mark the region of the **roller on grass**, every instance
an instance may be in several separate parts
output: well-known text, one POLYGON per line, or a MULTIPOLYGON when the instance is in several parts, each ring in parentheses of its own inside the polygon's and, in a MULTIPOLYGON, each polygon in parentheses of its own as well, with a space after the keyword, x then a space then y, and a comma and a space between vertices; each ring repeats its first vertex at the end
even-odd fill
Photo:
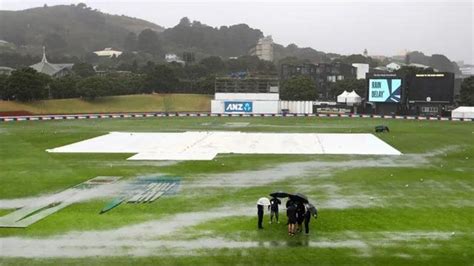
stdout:
POLYGON ((121 203, 125 201, 126 197, 120 197, 122 198, 117 198, 108 203, 100 212, 99 214, 102 214, 109 211, 114 208, 121 204, 121 203))

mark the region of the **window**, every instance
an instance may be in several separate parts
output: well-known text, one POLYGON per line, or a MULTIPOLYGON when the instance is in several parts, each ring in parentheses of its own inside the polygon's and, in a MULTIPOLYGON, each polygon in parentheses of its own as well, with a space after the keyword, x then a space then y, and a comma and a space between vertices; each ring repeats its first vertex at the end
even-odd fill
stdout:
POLYGON ((336 82, 336 76, 328 76, 327 79, 327 81, 332 82, 336 82))
POLYGON ((421 107, 421 112, 424 113, 438 113, 439 109, 438 107, 428 106, 425 106, 421 107))

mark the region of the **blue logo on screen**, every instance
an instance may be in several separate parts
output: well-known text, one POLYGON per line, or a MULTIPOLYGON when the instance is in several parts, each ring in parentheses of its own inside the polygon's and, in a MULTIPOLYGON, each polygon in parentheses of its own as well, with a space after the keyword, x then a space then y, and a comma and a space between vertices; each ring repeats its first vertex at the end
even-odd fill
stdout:
POLYGON ((401 79, 369 79, 369 102, 382 102, 395 103, 399 103, 401 99, 401 83, 402 85, 401 79))
POLYGON ((253 110, 253 103, 251 102, 225 102, 224 104, 225 112, 252 112, 253 110))

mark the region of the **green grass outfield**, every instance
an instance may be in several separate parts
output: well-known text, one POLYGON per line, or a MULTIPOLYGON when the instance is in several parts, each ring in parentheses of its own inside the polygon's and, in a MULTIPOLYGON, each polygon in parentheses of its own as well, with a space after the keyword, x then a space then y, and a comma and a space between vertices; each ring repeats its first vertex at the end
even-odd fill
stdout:
POLYGON ((83 113, 100 113, 123 112, 210 112, 210 100, 213 96, 196 94, 145 94, 143 95, 131 95, 102 97, 92 101, 88 101, 79 99, 68 99, 48 100, 28 102, 24 103, 11 101, 0 101, 0 112, 26 111, 35 114, 60 114, 83 113))
MULTIPOLYGON (((182 176, 182 187, 178 194, 164 197, 153 203, 140 205, 124 204, 104 215, 97 214, 110 199, 97 199, 74 204, 24 229, 0 228, 0 265, 55 265, 74 264, 85 265, 120 265, 143 264, 168 265, 386 265, 474 265, 474 122, 390 120, 355 118, 271 117, 259 118, 188 117, 170 118, 7 122, 0 125, 0 201, 57 192, 96 176, 115 175, 131 178, 144 175, 167 174, 182 176), (44 150, 115 131, 157 132, 161 131, 212 130, 235 130, 251 132, 358 132, 371 133, 376 125, 388 125, 391 132, 377 136, 405 154, 399 157, 312 155, 283 156, 271 155, 220 155, 212 161, 170 163, 126 161, 130 154, 50 154, 44 150), (139 256, 128 255, 129 248, 109 256, 36 258, 2 257, 2 238, 52 239, 77 232, 113 230, 153 221, 164 221, 182 213, 206 212, 226 208, 231 210, 248 207, 253 211, 249 214, 228 215, 182 227, 170 234, 157 237, 155 241, 178 241, 196 243, 212 240, 236 243, 235 247, 217 248, 196 248, 179 251, 157 248, 156 253, 139 256), (265 230, 256 230, 255 200, 275 190, 302 191, 319 207, 320 218, 312 221, 311 234, 287 237, 285 226, 286 216, 281 212, 282 223, 269 225, 265 215, 265 230), (269 178, 269 182, 241 185, 235 179, 236 186, 191 188, 186 185, 205 181, 211 183, 232 174, 238 179, 239 173, 242 177, 269 178), (265 176, 265 171, 277 167, 295 174, 286 178, 271 180, 272 176, 265 176), (305 173, 290 165, 300 165, 312 170, 305 173), (248 122, 247 126, 236 127, 227 123, 248 122), (250 243, 253 247, 243 247, 240 243, 250 243)), ((0 209, 0 216, 14 210, 0 209)))

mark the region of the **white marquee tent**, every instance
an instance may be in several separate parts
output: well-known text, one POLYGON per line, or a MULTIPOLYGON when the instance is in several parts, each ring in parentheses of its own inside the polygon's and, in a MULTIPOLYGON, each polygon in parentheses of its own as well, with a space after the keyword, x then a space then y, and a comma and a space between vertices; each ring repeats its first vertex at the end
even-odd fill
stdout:
POLYGON ((460 106, 452 111, 451 116, 453 118, 467 118, 474 119, 474 106, 460 106))
POLYGON ((350 104, 359 103, 362 101, 361 97, 354 91, 349 92, 345 91, 344 92, 337 96, 337 102, 342 103, 346 103, 350 104))
POLYGON ((348 94, 349 94, 348 92, 344 90, 344 92, 343 92, 339 95, 337 97, 337 102, 340 103, 345 103, 347 99, 348 94))
POLYGON ((346 102, 349 103, 360 103, 362 100, 360 96, 353 90, 354 91, 352 91, 347 95, 347 99, 346 102))

